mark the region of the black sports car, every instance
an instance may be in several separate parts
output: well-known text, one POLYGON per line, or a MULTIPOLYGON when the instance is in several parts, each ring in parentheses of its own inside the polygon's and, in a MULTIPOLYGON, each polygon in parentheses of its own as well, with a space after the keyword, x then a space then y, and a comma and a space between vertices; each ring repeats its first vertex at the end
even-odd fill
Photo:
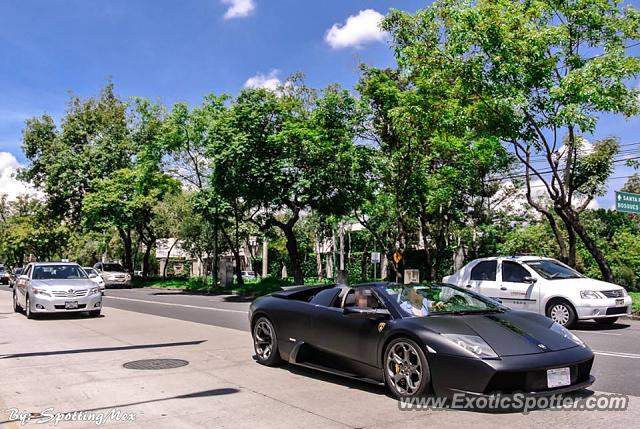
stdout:
POLYGON ((457 392, 485 395, 521 392, 546 395, 577 390, 591 385, 595 379, 590 373, 594 355, 584 343, 565 328, 538 314, 511 310, 488 298, 448 284, 406 285, 385 282, 350 286, 336 285, 295 287, 256 299, 251 305, 249 314, 257 362, 267 365, 274 365, 283 360, 296 364, 388 386, 397 397, 407 397, 433 393, 439 396, 450 396, 457 392))

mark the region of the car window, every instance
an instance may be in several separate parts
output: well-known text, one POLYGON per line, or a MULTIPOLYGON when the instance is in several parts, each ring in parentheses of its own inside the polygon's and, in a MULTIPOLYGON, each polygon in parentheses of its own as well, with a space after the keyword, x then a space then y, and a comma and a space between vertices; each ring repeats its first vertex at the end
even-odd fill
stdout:
POLYGON ((571 268, 554 260, 539 260, 535 261, 528 261, 525 263, 529 266, 544 278, 548 280, 565 279, 582 278, 583 276, 579 273, 571 268))
POLYGON ((52 280, 61 279, 65 280, 74 279, 86 279, 87 277, 84 271, 78 265, 40 265, 34 268, 33 280, 52 280))
POLYGON ((123 268, 122 265, 114 263, 108 263, 102 265, 102 270, 108 272, 125 272, 124 266, 123 268))
POLYGON ((310 302, 313 304, 322 306, 331 307, 334 303, 338 295, 341 290, 340 288, 332 288, 326 289, 321 291, 316 294, 310 302))
POLYGON ((473 268, 471 272, 471 280, 490 281, 496 281, 497 261, 482 261, 473 268))
POLYGON ((532 276, 524 267, 519 264, 515 262, 509 261, 504 261, 502 264, 502 281, 507 282, 526 283, 525 278, 532 276))

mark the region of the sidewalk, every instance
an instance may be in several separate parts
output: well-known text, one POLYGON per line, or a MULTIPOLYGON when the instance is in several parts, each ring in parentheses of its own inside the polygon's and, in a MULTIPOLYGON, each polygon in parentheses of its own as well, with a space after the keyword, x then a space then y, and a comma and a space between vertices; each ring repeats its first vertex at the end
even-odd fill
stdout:
MULTIPOLYGON (((640 421, 640 399, 632 397, 629 410, 622 412, 596 412, 536 411, 526 416, 519 414, 490 414, 464 411, 399 411, 397 403, 381 388, 286 365, 279 368, 268 368, 254 363, 250 334, 245 332, 109 308, 103 309, 104 317, 96 319, 69 317, 31 321, 11 311, 9 293, 0 290, 0 409, 17 408, 31 412, 40 412, 51 407, 54 412, 70 412, 78 410, 108 411, 114 408, 136 415, 135 422, 109 422, 109 426, 125 428, 159 428, 220 427, 247 428, 280 427, 312 428, 343 427, 432 427, 438 425, 485 427, 493 426, 614 427, 630 426, 640 421), (134 370, 122 368, 129 361, 151 358, 186 359, 190 364, 181 368, 162 370, 134 370)), ((8 422, 8 411, 0 412, 0 427, 20 427, 19 422, 8 422)), ((93 422, 61 422, 58 427, 97 427, 93 422)), ((30 427, 45 427, 31 422, 30 427)))

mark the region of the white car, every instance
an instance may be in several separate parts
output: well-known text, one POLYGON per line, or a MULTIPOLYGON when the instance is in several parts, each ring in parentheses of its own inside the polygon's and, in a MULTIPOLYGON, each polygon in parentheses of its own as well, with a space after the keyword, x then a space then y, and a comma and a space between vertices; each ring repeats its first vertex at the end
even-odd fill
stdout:
POLYGON ((90 267, 83 267, 83 269, 87 274, 92 281, 97 284, 102 294, 104 295, 104 293, 106 286, 104 279, 100 275, 94 268, 90 267), (94 277, 90 275, 94 275, 96 277, 94 277))
POLYGON ((630 314, 632 301, 625 289, 617 285, 585 277, 570 267, 554 259, 532 256, 514 256, 512 257, 493 257, 474 260, 452 275, 443 278, 443 282, 459 286, 499 301, 504 305, 514 309, 536 312, 545 315, 563 326, 570 326, 578 320, 592 319, 601 324, 612 324, 621 316, 630 314))

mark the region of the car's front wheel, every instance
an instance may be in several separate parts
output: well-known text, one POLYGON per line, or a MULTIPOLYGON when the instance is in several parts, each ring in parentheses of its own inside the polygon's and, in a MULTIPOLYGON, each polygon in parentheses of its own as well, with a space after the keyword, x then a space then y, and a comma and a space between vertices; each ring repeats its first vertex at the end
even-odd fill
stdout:
POLYGON ((577 319, 576 313, 573 308, 568 302, 562 301, 555 301, 550 304, 547 309, 547 316, 555 322, 567 328, 571 327, 575 323, 577 319))
POLYGON ((389 388, 396 397, 402 398, 419 396, 429 393, 430 387, 430 372, 427 360, 422 348, 411 339, 402 337, 394 340, 386 347, 384 358, 384 375, 386 383, 389 388))
POLYGON ((257 361, 262 364, 269 366, 276 365, 280 360, 277 342, 277 338, 275 328, 269 319, 265 317, 261 317, 254 323, 253 334, 254 350, 255 350, 257 361))
POLYGON ((22 309, 21 308, 18 302, 17 294, 14 290, 13 297, 13 309, 15 313, 21 312, 22 309))
POLYGON ((95 318, 100 317, 101 313, 101 310, 92 310, 94 311, 89 311, 89 317, 95 318))
POLYGON ((597 324, 602 325, 613 325, 618 319, 618 317, 606 317, 608 318, 604 318, 594 319, 597 324))
POLYGON ((25 310, 25 314, 28 319, 34 319, 34 315, 31 310, 31 307, 30 298, 28 294, 26 297, 25 307, 24 312, 25 310))

